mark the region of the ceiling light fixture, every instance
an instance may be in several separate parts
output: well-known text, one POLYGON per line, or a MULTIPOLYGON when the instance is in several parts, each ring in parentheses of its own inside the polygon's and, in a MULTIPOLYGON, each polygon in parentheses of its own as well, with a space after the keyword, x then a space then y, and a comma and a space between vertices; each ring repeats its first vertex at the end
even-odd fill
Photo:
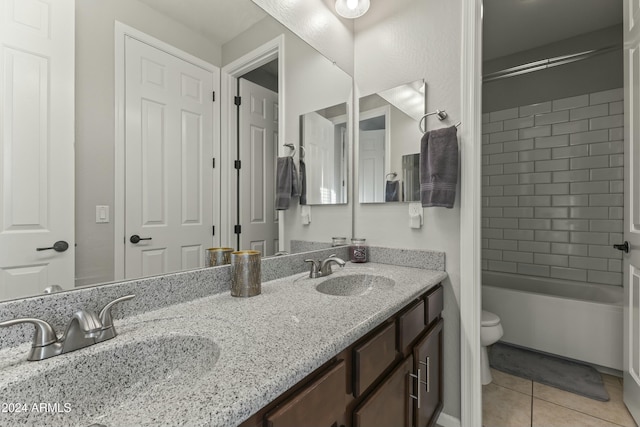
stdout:
POLYGON ((370 0, 336 0, 335 7, 338 14, 344 18, 353 19, 357 18, 365 14, 368 10, 370 6, 370 0))

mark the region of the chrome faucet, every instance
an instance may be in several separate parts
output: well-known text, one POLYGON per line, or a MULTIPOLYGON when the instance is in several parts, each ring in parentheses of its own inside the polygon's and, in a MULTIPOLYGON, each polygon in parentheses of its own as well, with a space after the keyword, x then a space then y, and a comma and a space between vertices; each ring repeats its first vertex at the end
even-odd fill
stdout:
POLYGON ((321 261, 317 261, 312 259, 306 259, 305 262, 311 263, 311 267, 309 277, 312 278, 317 278, 327 276, 332 274, 331 264, 335 263, 342 267, 347 263, 340 258, 336 257, 336 255, 332 254, 326 259, 321 261))
POLYGON ((22 318, 0 322, 0 327, 6 327, 24 323, 31 323, 36 327, 31 349, 26 360, 32 361, 42 360, 92 345, 115 337, 117 334, 113 325, 111 310, 114 304, 134 298, 136 295, 127 295, 108 303, 100 312, 98 316, 91 311, 81 310, 74 313, 63 335, 59 339, 54 329, 49 323, 39 319, 31 318, 22 318))

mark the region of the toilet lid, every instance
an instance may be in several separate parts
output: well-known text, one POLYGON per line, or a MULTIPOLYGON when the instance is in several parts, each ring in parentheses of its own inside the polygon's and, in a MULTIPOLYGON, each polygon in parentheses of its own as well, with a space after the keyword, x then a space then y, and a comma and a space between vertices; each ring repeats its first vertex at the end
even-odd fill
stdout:
POLYGON ((500 319, 496 314, 486 311, 482 310, 481 321, 481 325, 484 326, 494 326, 500 323, 500 319))

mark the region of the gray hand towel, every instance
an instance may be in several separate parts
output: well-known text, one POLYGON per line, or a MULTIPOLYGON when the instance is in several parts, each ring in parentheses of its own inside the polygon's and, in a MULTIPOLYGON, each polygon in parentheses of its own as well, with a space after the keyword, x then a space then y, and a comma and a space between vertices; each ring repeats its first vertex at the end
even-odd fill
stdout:
POLYGON ((420 162, 420 177, 421 201, 423 207, 441 207, 452 208, 455 201, 458 173, 458 152, 457 129, 454 125, 450 127, 431 131, 423 136, 421 141, 420 162))
POLYGON ((396 181, 386 181, 385 194, 385 202, 389 202, 400 201, 400 196, 399 192, 400 188, 399 181, 395 180, 396 181))
POLYGON ((300 171, 300 182, 301 186, 300 191, 300 205, 306 205, 307 203, 307 199, 306 176, 306 165, 304 161, 300 159, 299 163, 300 171))
POLYGON ((280 157, 277 159, 276 182, 276 210, 287 210, 290 206, 291 196, 295 197, 300 196, 298 176, 294 161, 292 157, 288 156, 286 157, 280 157))

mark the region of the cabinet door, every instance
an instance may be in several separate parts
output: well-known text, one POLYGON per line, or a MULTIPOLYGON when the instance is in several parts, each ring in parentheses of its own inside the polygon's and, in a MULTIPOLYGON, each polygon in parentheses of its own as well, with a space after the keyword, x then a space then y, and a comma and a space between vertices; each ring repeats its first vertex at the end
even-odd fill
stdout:
POLYGON ((337 426, 343 423, 345 411, 346 381, 346 370, 344 361, 340 361, 331 368, 273 411, 266 415, 267 427, 298 427, 311 425, 321 427, 337 426))
POLYGON ((438 323, 433 326, 421 340, 417 343, 413 349, 414 359, 414 368, 416 372, 420 372, 420 378, 418 386, 420 387, 419 396, 419 405, 415 404, 415 411, 416 427, 422 427, 434 425, 441 410, 443 405, 442 357, 443 335, 443 322, 442 318, 438 323))
POLYGON ((413 369, 413 357, 409 356, 384 380, 354 412, 353 421, 353 427, 389 426, 410 427, 413 423, 413 402, 410 398, 415 383, 409 375, 413 369))

